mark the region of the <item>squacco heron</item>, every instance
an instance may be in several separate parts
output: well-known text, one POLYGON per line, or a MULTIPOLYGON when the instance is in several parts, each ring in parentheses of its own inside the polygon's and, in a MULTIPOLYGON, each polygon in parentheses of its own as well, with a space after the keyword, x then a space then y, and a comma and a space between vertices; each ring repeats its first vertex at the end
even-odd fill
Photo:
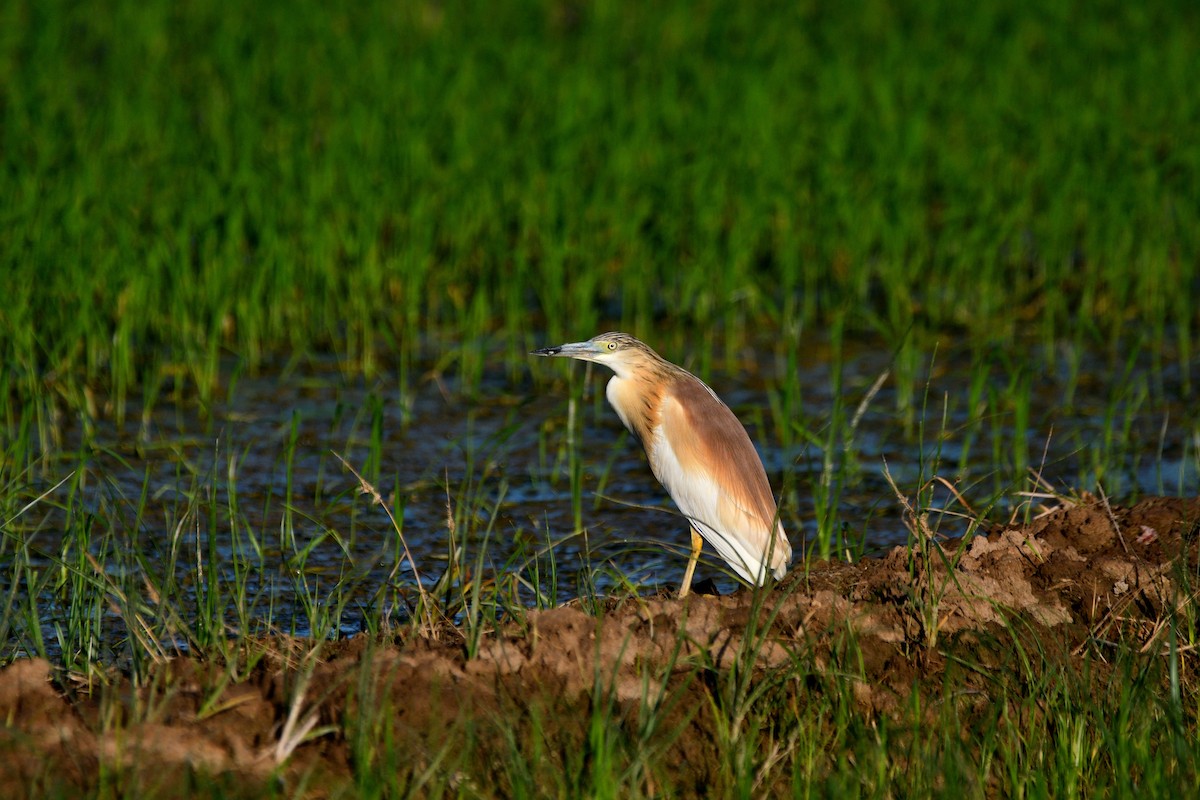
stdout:
POLYGON ((783 578, 792 556, 791 546, 781 524, 764 466, 744 427, 711 388, 689 372, 669 362, 633 336, 612 331, 585 341, 534 350, 531 355, 572 358, 600 363, 615 372, 606 389, 607 398, 625 426, 642 442, 654 475, 666 489, 691 525, 691 550, 679 595, 687 597, 703 542, 707 541, 741 578, 754 585, 763 585, 769 572, 776 580, 783 578))

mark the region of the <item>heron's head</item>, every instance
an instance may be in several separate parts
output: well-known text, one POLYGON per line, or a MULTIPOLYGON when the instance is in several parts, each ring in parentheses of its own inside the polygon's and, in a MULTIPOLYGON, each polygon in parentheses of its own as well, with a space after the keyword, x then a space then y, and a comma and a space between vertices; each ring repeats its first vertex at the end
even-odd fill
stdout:
POLYGON ((657 359, 656 354, 646 345, 631 335, 619 332, 610 332, 598 335, 586 341, 543 348, 533 351, 531 355, 554 357, 564 357, 600 363, 608 367, 620 376, 626 375, 648 359, 657 359))

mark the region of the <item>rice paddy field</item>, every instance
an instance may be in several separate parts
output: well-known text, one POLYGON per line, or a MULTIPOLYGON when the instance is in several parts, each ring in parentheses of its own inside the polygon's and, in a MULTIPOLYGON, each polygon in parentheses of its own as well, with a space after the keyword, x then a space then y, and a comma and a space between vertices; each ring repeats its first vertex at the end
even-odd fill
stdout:
MULTIPOLYGON (((962 641, 938 635, 934 561, 954 567, 974 536, 1035 522, 1047 509, 1132 506, 1145 498, 1200 496, 1200 6, 1192 2, 746 2, 260 3, 9 0, 0 6, 0 655, 10 671, 45 663, 50 683, 101 740, 154 721, 185 670, 210 682, 212 695, 179 724, 198 725, 231 709, 220 694, 273 664, 291 691, 270 737, 270 768, 253 779, 195 758, 168 782, 144 781, 138 762, 106 750, 71 783, 52 767, 1 784, 33 796, 64 795, 428 796, 739 796, 1188 796, 1200 789, 1193 537, 1185 525, 1168 571, 1177 594, 1138 605, 1145 620, 1113 628, 1116 611, 1068 647, 1014 611, 983 637, 1010 654, 1013 679, 967 715, 952 699, 978 694, 962 641), (757 443, 797 553, 794 587, 849 586, 821 577, 903 546, 916 558, 908 602, 920 623, 891 662, 868 657, 855 632, 784 661, 758 657, 778 644, 751 624, 737 658, 692 668, 672 655, 642 676, 662 693, 621 694, 601 658, 582 702, 478 720, 454 705, 446 749, 415 747, 403 714, 346 702, 328 719, 300 713, 322 649, 362 640, 401 651, 456 642, 466 665, 541 612, 619 618, 678 585, 687 544, 686 528, 603 397, 604 370, 529 358, 530 349, 623 329, 706 380, 729 403, 757 443), (869 703, 856 687, 887 666, 912 681, 911 702, 869 703), (702 690, 709 703, 694 717, 661 700, 702 690), (331 741, 349 752, 336 769, 312 766, 331 741), (677 766, 700 754, 714 765, 703 780, 677 766)), ((25 747, 20 710, 0 690, 0 752, 25 747)), ((725 595, 741 586, 710 553, 699 573, 725 595)), ((355 661, 338 680, 364 694, 377 673, 355 661)))

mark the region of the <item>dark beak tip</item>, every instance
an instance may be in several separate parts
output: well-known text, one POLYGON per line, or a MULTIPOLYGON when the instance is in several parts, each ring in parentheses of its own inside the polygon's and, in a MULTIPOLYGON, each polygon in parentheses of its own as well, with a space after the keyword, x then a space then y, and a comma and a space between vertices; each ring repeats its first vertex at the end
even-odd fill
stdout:
POLYGON ((549 347, 545 348, 542 348, 531 351, 530 355, 545 356, 553 356, 561 351, 561 347, 549 347))

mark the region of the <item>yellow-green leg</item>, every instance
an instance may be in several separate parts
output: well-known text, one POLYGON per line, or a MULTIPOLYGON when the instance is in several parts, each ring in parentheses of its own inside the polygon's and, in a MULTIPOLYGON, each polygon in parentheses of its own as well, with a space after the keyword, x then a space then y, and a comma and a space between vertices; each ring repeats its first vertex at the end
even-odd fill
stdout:
POLYGON ((703 543, 703 539, 693 527, 690 531, 692 544, 691 551, 682 584, 679 593, 679 598, 683 598, 689 595, 694 572, 701 550, 703 543))

